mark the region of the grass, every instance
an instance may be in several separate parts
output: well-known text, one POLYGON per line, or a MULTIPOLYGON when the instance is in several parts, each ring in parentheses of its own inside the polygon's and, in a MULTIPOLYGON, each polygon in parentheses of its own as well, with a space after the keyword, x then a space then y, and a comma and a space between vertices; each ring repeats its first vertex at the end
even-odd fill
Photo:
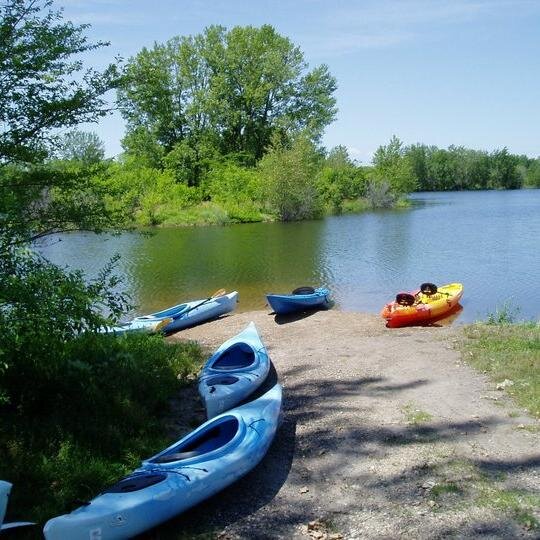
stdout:
POLYGON ((102 334, 86 334, 66 344, 64 350, 58 353, 62 360, 62 368, 45 378, 36 375, 32 397, 39 406, 23 408, 15 412, 8 405, 0 409, 0 477, 14 484, 7 517, 11 520, 31 520, 42 523, 53 516, 70 511, 79 506, 78 500, 86 501, 139 465, 141 460, 170 444, 166 419, 171 399, 199 368, 203 360, 201 348, 195 343, 167 343, 162 337, 137 334, 118 337, 102 334))
POLYGON ((514 398, 516 402, 534 416, 540 419, 540 325, 532 323, 509 324, 505 323, 475 324, 464 329, 467 339, 463 347, 464 359, 474 367, 485 373, 497 384, 507 380, 514 382, 511 386, 507 386, 505 390, 514 398))
POLYGON ((411 425, 417 425, 428 422, 433 418, 431 414, 425 411, 423 411, 415 407, 415 405, 411 402, 403 406, 401 410, 406 417, 407 423, 411 425))
POLYGON ((531 530, 540 529, 540 524, 534 513, 540 506, 540 496, 535 492, 505 487, 504 483, 507 479, 507 475, 500 473, 487 474, 472 462, 465 459, 452 459, 441 463, 435 467, 434 472, 440 479, 431 489, 429 495, 438 503, 435 511, 439 512, 453 508, 463 508, 473 506, 480 508, 491 508, 510 518, 525 528, 531 530))

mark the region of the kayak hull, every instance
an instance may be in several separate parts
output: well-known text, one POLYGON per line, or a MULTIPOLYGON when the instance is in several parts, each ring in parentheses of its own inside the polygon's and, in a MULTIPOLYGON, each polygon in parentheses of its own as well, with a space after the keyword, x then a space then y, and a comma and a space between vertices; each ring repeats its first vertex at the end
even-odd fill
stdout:
POLYGON ((281 409, 282 393, 281 386, 277 383, 273 388, 255 400, 208 421, 179 441, 158 454, 142 462, 141 467, 128 477, 117 484, 123 484, 122 489, 131 489, 129 482, 136 483, 137 479, 158 478, 155 483, 134 491, 120 492, 104 492, 89 503, 69 514, 54 518, 45 523, 44 532, 46 540, 86 540, 90 539, 115 540, 130 538, 168 520, 220 491, 252 470, 264 457, 276 433, 281 409), (202 454, 176 460, 179 451, 197 445, 201 448, 208 445, 202 454))
POLYGON ((206 363, 200 374, 198 387, 201 398, 204 403, 208 418, 211 418, 235 406, 254 392, 264 381, 268 375, 270 368, 270 359, 257 331, 255 324, 251 322, 242 332, 222 344, 206 363))
POLYGON ((275 313, 280 315, 303 311, 319 309, 327 309, 331 306, 330 295, 330 291, 325 288, 317 288, 313 294, 284 295, 270 294, 266 295, 267 301, 275 313))
POLYGON ((410 293, 414 296, 424 301, 410 306, 403 306, 393 302, 387 303, 381 312, 381 317, 385 319, 388 327, 398 327, 422 324, 426 324, 442 318, 454 310, 458 304, 463 294, 463 285, 459 283, 452 283, 438 288, 438 292, 432 297, 426 297, 420 294, 418 290, 410 293))
POLYGON ((238 299, 238 292, 234 291, 228 294, 214 298, 204 304, 200 305, 204 300, 193 301, 186 304, 188 307, 185 313, 177 317, 173 317, 173 321, 161 329, 165 333, 169 333, 193 326, 218 317, 233 311, 236 307, 238 299))

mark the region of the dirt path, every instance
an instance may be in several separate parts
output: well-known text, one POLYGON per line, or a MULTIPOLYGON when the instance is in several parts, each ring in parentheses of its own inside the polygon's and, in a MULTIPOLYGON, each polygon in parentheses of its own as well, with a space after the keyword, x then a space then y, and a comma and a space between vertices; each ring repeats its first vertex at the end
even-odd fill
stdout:
POLYGON ((251 473, 235 485, 152 534, 152 538, 211 538, 215 532, 222 538, 314 538, 318 539, 479 537, 494 538, 538 537, 530 525, 540 518, 538 504, 540 493, 540 438, 537 422, 523 414, 494 385, 463 363, 456 346, 462 338, 459 328, 443 327, 388 329, 373 315, 327 311, 279 324, 265 312, 241 313, 179 333, 170 339, 193 339, 212 349, 245 327, 252 320, 256 322, 284 388, 284 422, 265 460, 251 473))

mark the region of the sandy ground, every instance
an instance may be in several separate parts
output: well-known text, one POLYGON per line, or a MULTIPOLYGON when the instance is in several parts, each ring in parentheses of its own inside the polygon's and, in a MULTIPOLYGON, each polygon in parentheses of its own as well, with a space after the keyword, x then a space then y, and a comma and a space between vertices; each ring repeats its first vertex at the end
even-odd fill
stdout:
MULTIPOLYGON (((255 321, 284 388, 284 421, 266 458, 252 473, 220 494, 146 536, 150 538, 217 538, 228 539, 299 538, 331 539, 378 538, 498 538, 539 537, 528 523, 531 514, 540 520, 539 508, 523 511, 540 492, 540 436, 537 422, 518 409, 494 384, 462 362, 459 344, 463 337, 459 327, 419 327, 388 330, 377 316, 331 310, 282 321, 265 312, 247 312, 229 316, 177 334, 169 339, 196 340, 211 350, 245 327, 249 321, 255 321)), ((188 389, 182 402, 194 410, 187 424, 194 425, 203 418, 200 404, 193 408, 193 389, 188 389)))

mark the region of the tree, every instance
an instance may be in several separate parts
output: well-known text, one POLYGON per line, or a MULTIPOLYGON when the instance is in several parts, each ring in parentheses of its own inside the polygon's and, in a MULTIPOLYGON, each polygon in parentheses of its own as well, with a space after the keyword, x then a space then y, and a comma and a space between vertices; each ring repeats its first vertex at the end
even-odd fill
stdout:
POLYGON ((364 172, 358 167, 354 163, 349 156, 347 149, 343 146, 337 146, 329 152, 317 177, 317 187, 320 195, 325 205, 333 212, 341 212, 344 201, 357 199, 365 194, 366 182, 364 172))
POLYGON ((260 162, 259 169, 263 178, 266 191, 265 195, 271 212, 275 214, 281 221, 293 221, 314 218, 319 216, 321 210, 315 181, 320 165, 321 157, 314 145, 307 136, 301 134, 289 145, 285 144, 276 137, 270 149, 260 162))
POLYGON ((60 142, 60 147, 58 153, 58 158, 66 160, 75 161, 89 165, 101 162, 105 156, 105 151, 104 144, 96 133, 73 130, 66 133, 60 142))
POLYGON ((101 202, 101 193, 81 171, 76 175, 51 170, 44 163, 52 145, 57 141, 57 129, 73 127, 82 122, 94 122, 109 112, 103 95, 116 84, 116 68, 110 65, 102 74, 90 69, 84 69, 77 55, 104 46, 103 42, 89 43, 84 33, 86 25, 77 26, 62 20, 61 12, 53 10, 51 0, 4 0, 0 7, 0 155, 0 251, 50 233, 76 226, 85 228, 102 227, 110 220, 101 202))
POLYGON ((406 153, 403 143, 394 135, 391 139, 388 145, 379 147, 376 151, 373 158, 374 170, 377 179, 388 182, 392 191, 398 195, 409 193, 415 190, 417 184, 411 162, 406 153))
POLYGON ((204 145, 204 156, 211 154, 208 147, 214 147, 220 155, 242 154, 248 157, 252 165, 261 158, 274 133, 293 135, 304 131, 314 141, 318 140, 324 129, 333 119, 336 113, 334 93, 337 84, 324 64, 308 72, 302 52, 289 39, 278 34, 272 26, 266 25, 259 27, 235 27, 229 31, 220 26, 209 26, 202 34, 186 37, 176 37, 163 44, 157 44, 151 49, 144 49, 128 62, 118 96, 122 113, 127 122, 127 134, 124 144, 128 152, 133 151, 132 134, 141 130, 168 154, 181 147, 180 155, 190 157, 176 162, 186 169, 190 184, 197 184, 202 173, 200 169, 191 169, 189 163, 200 163, 199 149, 204 145))

